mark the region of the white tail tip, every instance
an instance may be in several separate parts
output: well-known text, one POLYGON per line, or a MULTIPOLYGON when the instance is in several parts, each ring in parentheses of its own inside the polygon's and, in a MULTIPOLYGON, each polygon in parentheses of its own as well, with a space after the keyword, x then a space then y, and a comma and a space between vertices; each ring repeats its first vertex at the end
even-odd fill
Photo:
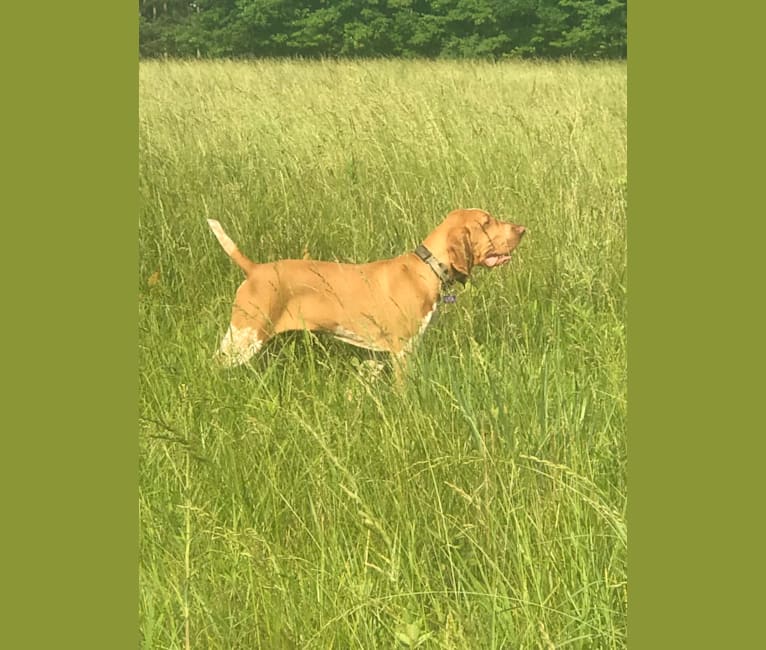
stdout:
POLYGON ((218 221, 212 219, 208 219, 207 222, 221 245, 227 254, 231 255, 237 248, 233 241, 227 235, 218 221))

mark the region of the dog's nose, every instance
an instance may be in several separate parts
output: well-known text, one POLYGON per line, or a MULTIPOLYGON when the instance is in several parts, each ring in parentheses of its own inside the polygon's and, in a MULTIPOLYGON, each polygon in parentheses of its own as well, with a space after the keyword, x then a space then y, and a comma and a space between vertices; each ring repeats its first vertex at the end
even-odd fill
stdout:
POLYGON ((521 225, 516 225, 512 228, 520 235, 523 235, 526 231, 525 227, 521 225))

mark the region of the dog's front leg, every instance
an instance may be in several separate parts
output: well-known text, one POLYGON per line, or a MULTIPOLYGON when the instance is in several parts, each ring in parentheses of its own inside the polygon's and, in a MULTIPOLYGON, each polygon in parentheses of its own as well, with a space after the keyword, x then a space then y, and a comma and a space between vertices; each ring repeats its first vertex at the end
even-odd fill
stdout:
POLYGON ((392 362, 396 386, 403 389, 407 373, 408 363, 408 356, 405 351, 401 351, 392 355, 392 362))

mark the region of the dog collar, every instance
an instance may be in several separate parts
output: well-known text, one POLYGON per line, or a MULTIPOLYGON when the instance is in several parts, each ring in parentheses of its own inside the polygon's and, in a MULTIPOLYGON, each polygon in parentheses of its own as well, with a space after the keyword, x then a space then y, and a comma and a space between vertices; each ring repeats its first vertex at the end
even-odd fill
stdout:
POLYGON ((449 268, 440 261, 422 244, 421 244, 416 247, 415 252, 416 256, 428 265, 440 280, 444 284, 450 284, 449 268))

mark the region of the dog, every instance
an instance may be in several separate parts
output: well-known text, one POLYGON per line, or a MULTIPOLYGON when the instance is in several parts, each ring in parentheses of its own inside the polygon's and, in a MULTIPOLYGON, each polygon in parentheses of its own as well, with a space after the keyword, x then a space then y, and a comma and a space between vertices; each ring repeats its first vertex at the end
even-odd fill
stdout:
POLYGON ((253 262, 242 253, 216 220, 209 219, 208 223, 224 250, 247 276, 236 292, 229 325, 216 354, 216 361, 230 367, 246 363, 275 335, 292 330, 323 331, 346 343, 373 351, 390 353, 399 369, 433 317, 442 289, 456 281, 465 283, 474 267, 496 268, 507 263, 527 230, 524 226, 499 221, 481 209, 460 209, 450 212, 414 251, 389 259, 357 264, 299 259, 288 259, 264 263, 253 262))

